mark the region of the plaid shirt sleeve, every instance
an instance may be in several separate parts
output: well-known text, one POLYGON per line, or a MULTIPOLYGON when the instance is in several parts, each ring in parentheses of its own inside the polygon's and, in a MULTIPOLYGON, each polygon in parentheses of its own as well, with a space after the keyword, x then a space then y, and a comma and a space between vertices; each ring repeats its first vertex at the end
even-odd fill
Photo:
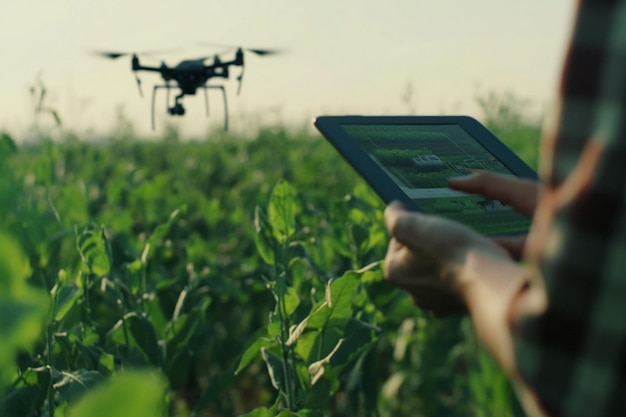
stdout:
POLYGON ((535 395, 542 409, 550 416, 626 416, 626 0, 581 0, 562 79, 558 121, 553 132, 544 136, 541 172, 545 187, 535 217, 535 224, 543 201, 557 201, 546 208, 549 219, 547 228, 532 229, 537 233, 529 243, 528 252, 536 251, 539 255, 528 259, 538 267, 543 278, 548 301, 547 309, 541 315, 526 319, 513 327, 516 358, 520 374, 535 395), (584 180, 571 184, 569 180, 589 161, 585 158, 591 143, 599 150, 590 175, 584 180), (530 247, 539 242, 540 250, 530 247))

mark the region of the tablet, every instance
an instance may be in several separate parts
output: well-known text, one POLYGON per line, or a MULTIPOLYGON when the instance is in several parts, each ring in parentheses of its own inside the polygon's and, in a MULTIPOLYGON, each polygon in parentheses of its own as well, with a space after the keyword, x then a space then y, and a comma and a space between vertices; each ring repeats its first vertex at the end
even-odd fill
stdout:
POLYGON ((458 221, 486 235, 512 235, 526 233, 530 225, 529 219, 497 201, 456 191, 447 187, 447 178, 465 175, 476 169, 537 180, 537 174, 511 150, 475 119, 465 116, 320 116, 313 123, 323 135, 366 181, 387 204, 393 200, 400 200, 407 208, 427 213, 441 215, 458 221))

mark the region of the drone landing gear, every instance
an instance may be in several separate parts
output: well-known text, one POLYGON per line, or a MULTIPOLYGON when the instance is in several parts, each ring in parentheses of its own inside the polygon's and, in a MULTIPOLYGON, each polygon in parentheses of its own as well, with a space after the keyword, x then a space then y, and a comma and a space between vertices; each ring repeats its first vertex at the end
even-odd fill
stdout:
MULTIPOLYGON (((224 106, 224 130, 228 132, 228 111, 226 93, 223 86, 205 86, 207 85, 198 87, 204 89, 206 114, 209 117, 208 89, 218 89, 222 91, 224 106)), ((155 123, 154 119, 155 109, 155 101, 156 91, 159 89, 167 89, 167 97, 166 101, 169 106, 169 94, 171 89, 176 87, 169 85, 155 85, 153 89, 152 99, 151 116, 152 130, 155 130, 155 123)), ((181 93, 175 97, 175 102, 172 107, 167 107, 168 114, 175 116, 181 116, 185 114, 185 107, 179 102, 185 94, 181 93)))

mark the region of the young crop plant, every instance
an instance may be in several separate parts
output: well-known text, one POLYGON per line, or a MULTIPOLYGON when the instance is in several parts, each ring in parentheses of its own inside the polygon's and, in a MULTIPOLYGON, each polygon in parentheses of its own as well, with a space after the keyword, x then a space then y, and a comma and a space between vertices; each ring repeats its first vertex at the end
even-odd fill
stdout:
POLYGON ((274 407, 262 407, 251 411, 247 416, 281 415, 308 416, 330 416, 337 405, 332 396, 341 388, 356 391, 364 386, 360 383, 363 360, 378 340, 380 330, 372 322, 370 315, 375 310, 366 292, 367 285, 382 280, 380 265, 376 262, 362 269, 346 271, 341 277, 329 278, 316 272, 312 266, 313 256, 309 251, 307 228, 297 224, 298 214, 302 211, 294 188, 285 181, 279 181, 274 188, 266 208, 257 205, 255 216, 257 250, 269 267, 263 277, 275 303, 274 309, 270 311, 266 328, 244 351, 236 373, 241 373, 260 356, 265 364, 273 386, 278 393, 274 407))

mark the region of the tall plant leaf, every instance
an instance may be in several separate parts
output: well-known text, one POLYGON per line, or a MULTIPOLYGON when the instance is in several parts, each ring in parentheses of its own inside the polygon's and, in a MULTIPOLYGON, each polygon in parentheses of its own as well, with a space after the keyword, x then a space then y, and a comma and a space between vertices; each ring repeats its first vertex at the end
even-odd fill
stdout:
POLYGON ((94 223, 86 226, 81 233, 77 233, 77 237, 76 241, 78 250, 83 261, 83 263, 88 272, 101 276, 107 275, 110 271, 112 263, 112 256, 110 247, 104 233, 104 229, 94 223))
POLYGON ((326 295, 326 299, 310 317, 307 326, 310 329, 322 329, 331 326, 339 328, 343 328, 352 315, 352 305, 359 283, 360 274, 350 271, 333 281, 327 286, 326 295))
POLYGON ((256 205, 255 212, 255 216, 254 221, 256 233, 255 236, 255 243, 258 252, 266 263, 273 266, 275 262, 277 242, 274 236, 272 226, 265 212, 262 207, 256 205))
POLYGON ((147 371, 136 371, 119 375, 102 384, 87 395, 83 396, 74 404, 70 405, 67 413, 67 417, 108 417, 112 416, 121 417, 153 417, 166 415, 166 389, 167 385, 165 379, 159 374, 147 371))
POLYGON ((296 194, 294 189, 286 180, 282 180, 277 183, 272 192, 268 208, 269 221, 272 227, 275 238, 280 242, 285 242, 296 232, 296 225, 295 216, 297 207, 296 200, 296 194))

